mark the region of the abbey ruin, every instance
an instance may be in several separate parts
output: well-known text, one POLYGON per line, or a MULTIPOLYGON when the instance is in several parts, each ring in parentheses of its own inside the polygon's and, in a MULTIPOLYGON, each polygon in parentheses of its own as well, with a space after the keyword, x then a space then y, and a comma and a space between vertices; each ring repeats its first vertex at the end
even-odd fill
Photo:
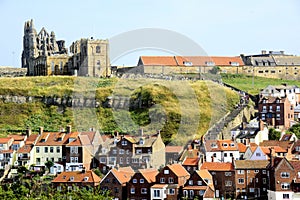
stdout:
POLYGON ((27 76, 38 76, 61 75, 76 75, 81 76, 104 77, 110 76, 109 42, 107 40, 88 38, 81 39, 72 43, 70 47, 70 53, 65 46, 65 40, 57 40, 54 32, 53 31, 49 34, 44 27, 43 27, 38 34, 31 19, 30 21, 25 22, 24 29, 23 43, 22 62, 22 68, 27 68, 27 76))

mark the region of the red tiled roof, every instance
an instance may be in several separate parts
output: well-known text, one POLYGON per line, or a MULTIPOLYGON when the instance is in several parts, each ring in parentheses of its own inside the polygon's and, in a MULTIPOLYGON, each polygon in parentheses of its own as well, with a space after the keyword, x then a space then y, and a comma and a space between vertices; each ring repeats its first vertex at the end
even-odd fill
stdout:
POLYGON ((182 165, 191 166, 198 166, 200 158, 186 158, 182 164, 182 165))
POLYGON ((123 184, 129 181, 134 174, 134 170, 133 172, 132 168, 129 168, 132 170, 126 169, 122 170, 124 169, 120 168, 118 170, 114 168, 112 170, 111 168, 111 173, 113 173, 115 177, 119 180, 120 184, 123 184))
POLYGON ((35 145, 38 146, 60 146, 66 143, 70 135, 71 134, 67 134, 59 132, 44 132, 39 138, 39 139, 35 145), (61 142, 60 140, 59 142, 58 138, 62 138, 61 142), (63 138, 61 137, 64 136, 63 138))
POLYGON ((188 176, 190 175, 182 165, 178 164, 173 164, 171 165, 167 165, 172 172, 176 174, 175 175, 179 177, 184 176, 188 176))
POLYGON ((157 169, 150 168, 148 169, 139 169, 139 171, 144 177, 147 181, 149 183, 155 182, 155 178, 156 176, 159 172, 158 173, 157 169))
POLYGON ((242 143, 238 143, 238 146, 239 152, 243 153, 246 152, 247 146, 242 143))
POLYGON ((187 186, 183 187, 183 189, 190 190, 205 190, 209 187, 207 186, 199 186, 195 185, 193 186, 187 186))
POLYGON ((14 140, 15 141, 24 141, 25 139, 25 135, 21 135, 11 134, 13 135, 8 135, 8 137, 12 137, 14 140))
POLYGON ((165 188, 169 185, 165 184, 153 184, 155 185, 151 186, 151 188, 162 188, 160 189, 165 188))
POLYGON ((52 183, 64 183, 68 182, 72 183, 72 182, 76 183, 80 182, 95 183, 100 183, 101 179, 100 177, 96 175, 93 171, 87 171, 84 173, 80 171, 69 171, 67 172, 63 172, 58 175, 53 181, 52 179, 52 183), (83 179, 86 177, 88 177, 88 179, 86 180, 83 179), (73 179, 75 180, 71 180, 71 177, 75 178, 73 179))
POLYGON ((0 144, 4 144, 9 142, 9 141, 13 139, 9 137, 4 137, 6 138, 0 138, 0 144))
POLYGON ((30 152, 32 148, 32 146, 30 145, 25 145, 19 149, 18 150, 17 152, 20 153, 30 153, 30 152))
POLYGON ((165 148, 165 152, 168 153, 179 153, 183 151, 183 146, 166 146, 165 148))
POLYGON ((217 66, 231 66, 232 63, 237 63, 241 66, 245 65, 240 57, 233 57, 227 56, 229 57, 221 56, 141 56, 140 59, 142 61, 143 65, 156 66, 154 65, 169 66, 185 66, 185 62, 190 62, 192 66, 206 66, 208 62, 212 62, 217 66))
POLYGON ((32 134, 26 139, 25 144, 32 145, 33 145, 35 141, 36 141, 39 136, 38 134, 32 134))
POLYGON ((204 162, 201 166, 200 168, 201 170, 204 169, 215 171, 230 171, 234 170, 234 167, 232 163, 228 163, 212 162, 204 162))

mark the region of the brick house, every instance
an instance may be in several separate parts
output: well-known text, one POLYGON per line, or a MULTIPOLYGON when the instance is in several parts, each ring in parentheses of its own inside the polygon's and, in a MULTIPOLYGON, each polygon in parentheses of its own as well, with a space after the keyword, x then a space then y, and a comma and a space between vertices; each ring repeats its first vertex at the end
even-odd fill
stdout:
POLYGON ((198 158, 187 158, 189 157, 185 158, 183 162, 182 161, 182 166, 191 174, 195 171, 199 169, 200 164, 200 160, 199 156, 198 158))
POLYGON ((199 199, 210 199, 214 198, 215 191, 214 190, 213 181, 212 176, 207 169, 202 169, 204 170, 197 170, 193 172, 191 176, 185 184, 183 188, 183 197, 190 199, 193 199, 197 197, 199 199))
POLYGON ((165 146, 162 140, 160 133, 152 135, 144 135, 142 131, 139 136, 135 136, 123 135, 119 136, 118 134, 112 138, 107 140, 111 143, 105 148, 105 153, 99 154, 99 159, 100 163, 108 166, 109 167, 125 167, 130 165, 133 169, 150 168, 158 168, 165 165, 165 146))
POLYGON ((291 103, 288 98, 284 97, 263 96, 259 101, 258 104, 258 110, 260 119, 266 123, 268 124, 266 125, 272 126, 276 128, 287 129, 290 127, 291 123, 294 119, 294 107, 291 103))
POLYGON ((82 170, 84 171, 78 171, 64 172, 60 173, 57 177, 52 180, 53 187, 58 189, 56 190, 61 191, 66 191, 75 190, 78 188, 87 188, 91 187, 94 188, 98 186, 100 184, 101 178, 96 175, 93 171, 88 171, 82 170))
POLYGON ((234 165, 233 163, 229 163, 209 162, 205 162, 201 165, 200 170, 208 169, 207 170, 209 171, 213 178, 213 182, 215 190, 215 197, 218 198, 224 197, 225 199, 228 198, 234 198, 235 196, 235 189, 236 191, 235 182, 235 174, 234 165))
POLYGON ((114 197, 115 200, 119 200, 126 199, 127 197, 127 191, 126 184, 131 178, 134 174, 135 173, 132 169, 131 167, 123 167, 125 168, 114 169, 116 168, 111 169, 103 178, 100 183, 101 190, 108 190, 110 191, 110 195, 114 197))
POLYGON ((150 200, 150 190, 151 186, 155 184, 155 178, 158 173, 157 169, 150 168, 148 169, 139 169, 138 172, 135 173, 127 183, 127 198, 131 200, 150 200))
POLYGON ((268 168, 270 175, 270 187, 268 191, 268 199, 294 199, 294 195, 293 188, 294 179, 297 177, 297 173, 295 169, 291 163, 284 157, 271 157, 270 160, 270 165, 269 163, 268 168))
POLYGON ((250 198, 266 198, 267 196, 267 191, 269 183, 269 177, 267 171, 267 167, 270 161, 266 160, 237 160, 234 162, 235 168, 235 173, 236 193, 236 197, 237 199, 250 198))
MULTIPOLYGON (((180 197, 182 196, 182 188, 188 179, 189 179, 190 175, 182 165, 178 164, 171 164, 173 165, 168 165, 161 169, 159 173, 156 177, 156 184, 167 185, 162 192, 166 194, 166 199, 171 200, 176 200, 180 197)), ((155 194, 156 188, 151 188, 151 195, 153 194, 154 198, 156 196, 155 194)))

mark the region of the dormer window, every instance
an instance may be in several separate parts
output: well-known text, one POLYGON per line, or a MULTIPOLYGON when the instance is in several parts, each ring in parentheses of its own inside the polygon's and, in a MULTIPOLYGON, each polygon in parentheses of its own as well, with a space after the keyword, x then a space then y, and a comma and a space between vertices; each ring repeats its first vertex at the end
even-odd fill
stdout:
POLYGON ((140 145, 144 145, 144 139, 142 138, 140 138, 139 143, 140 145))
POLYGON ((263 104, 266 104, 266 99, 263 99, 263 104))
POLYGON ((206 64, 208 66, 215 66, 215 63, 211 61, 207 61, 206 64))
POLYGON ((280 103, 280 99, 276 99, 276 103, 280 103))
POLYGON ((167 168, 165 171, 164 169, 164 174, 169 174, 169 170, 167 168))
POLYGON ((217 147, 216 143, 212 143, 211 146, 213 148, 217 148, 217 147))
POLYGON ((236 145, 233 143, 231 143, 230 146, 233 147, 236 145))
POLYGON ((84 181, 88 181, 89 177, 85 176, 87 177, 84 177, 84 181))
POLYGON ((226 148, 228 147, 228 144, 227 143, 223 143, 222 146, 226 148))
POLYGON ((71 176, 70 179, 70 181, 74 181, 74 176, 71 176))
POLYGON ((121 144, 122 146, 126 146, 127 144, 127 140, 122 140, 121 144))

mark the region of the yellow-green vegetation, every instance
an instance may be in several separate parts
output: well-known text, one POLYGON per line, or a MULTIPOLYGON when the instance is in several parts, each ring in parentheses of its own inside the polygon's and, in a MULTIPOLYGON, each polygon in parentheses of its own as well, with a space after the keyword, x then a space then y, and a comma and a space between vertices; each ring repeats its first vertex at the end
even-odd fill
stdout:
POLYGON ((14 103, 0 103, 0 128, 5 135, 9 130, 24 130, 29 126, 36 132, 39 126, 43 126, 45 130, 54 131, 71 124, 77 130, 86 130, 91 127, 99 128, 101 132, 109 134, 116 130, 122 132, 131 133, 136 132, 139 128, 143 128, 145 133, 153 133, 160 129, 164 140, 167 143, 172 142, 178 144, 183 144, 187 141, 196 137, 199 138, 211 125, 222 117, 238 103, 239 97, 235 92, 210 81, 168 81, 148 79, 103 79, 79 77, 27 77, 23 78, 0 78, 0 94, 5 95, 17 95, 38 97, 49 96, 67 97, 70 96, 86 96, 92 98, 96 98, 99 103, 98 108, 73 108, 65 106, 51 106, 38 102, 18 104, 14 103), (126 109, 114 109, 103 106, 108 96, 118 97, 119 96, 127 96, 130 100, 131 106, 126 109))
POLYGON ((222 74, 222 80, 223 82, 241 90, 248 92, 250 94, 255 95, 259 94, 260 90, 264 88, 269 85, 280 85, 284 83, 290 85, 295 85, 300 86, 300 81, 298 80, 285 80, 279 79, 267 78, 255 76, 254 77, 240 74, 222 74))

